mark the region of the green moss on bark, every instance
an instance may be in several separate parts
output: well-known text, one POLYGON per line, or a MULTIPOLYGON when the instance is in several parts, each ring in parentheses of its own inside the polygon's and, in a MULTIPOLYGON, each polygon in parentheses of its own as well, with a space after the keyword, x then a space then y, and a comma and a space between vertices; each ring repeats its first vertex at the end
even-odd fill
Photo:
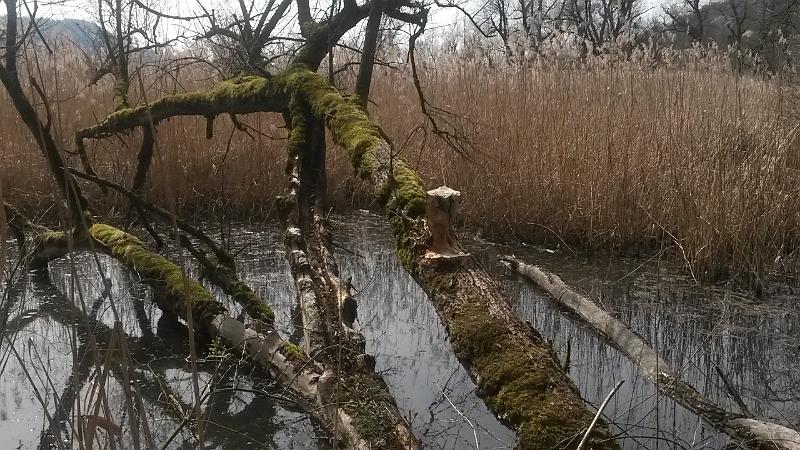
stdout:
POLYGON ((342 384, 347 387, 341 400, 343 409, 353 419, 353 423, 358 430, 362 438, 374 448, 379 449, 401 449, 401 441, 397 434, 396 425, 399 421, 382 405, 394 403, 394 399, 390 396, 388 388, 383 380, 370 374, 359 372, 359 373, 348 375, 346 382, 342 384))
POLYGON ((112 255, 126 266, 163 291, 167 298, 175 303, 176 313, 185 316, 187 304, 191 307, 193 317, 196 323, 209 323, 212 317, 226 312, 225 308, 219 303, 215 301, 211 294, 196 280, 184 276, 179 266, 165 257, 148 251, 139 239, 114 227, 103 224, 94 224, 89 231, 91 236, 99 243, 106 247, 112 255))
MULTIPOLYGON (((563 376, 557 360, 545 348, 523 345, 518 336, 490 315, 488 305, 469 303, 459 308, 452 320, 449 331, 456 354, 461 361, 468 361, 472 371, 478 374, 477 381, 479 394, 491 409, 503 419, 516 425, 518 437, 518 449, 560 449, 575 448, 593 417, 580 401, 580 396, 573 384, 563 376)), ((597 427, 591 442, 603 442, 596 448, 615 448, 613 443, 605 442, 608 438, 603 427, 597 427)), ((451 282, 444 279, 439 281, 443 289, 451 282)), ((534 335, 532 339, 540 341, 540 336, 534 335)))
POLYGON ((167 95, 147 105, 140 105, 119 110, 111 114, 100 124, 76 132, 76 140, 105 137, 113 133, 118 133, 142 126, 149 126, 150 122, 157 123, 170 117, 186 115, 205 116, 213 116, 224 113, 243 114, 264 111, 284 111, 287 103, 284 84, 274 82, 270 79, 256 76, 243 76, 221 82, 207 90, 167 95))
POLYGON ((325 119, 335 142, 347 151, 353 166, 361 177, 376 182, 376 195, 386 209, 395 233, 398 256, 405 267, 413 272, 417 253, 424 244, 424 236, 420 236, 420 219, 424 217, 426 194, 418 174, 401 160, 392 156, 384 135, 376 124, 371 121, 356 100, 344 98, 324 79, 315 73, 302 68, 295 68, 281 76, 279 83, 286 84, 286 89, 303 96, 310 106, 314 114, 325 119))
POLYGON ((250 317, 254 319, 259 320, 269 325, 274 324, 275 316, 271 308, 248 286, 244 283, 238 280, 231 283, 231 287, 229 295, 238 303, 244 306, 245 310, 250 317))
POLYGON ((297 345, 287 341, 282 345, 281 349, 281 353, 290 361, 304 365, 309 362, 309 358, 302 349, 302 348, 297 345))
POLYGON ((218 286, 236 302, 243 307, 248 315, 253 319, 259 320, 271 327, 274 323, 274 313, 270 307, 245 283, 239 280, 233 270, 226 266, 219 264, 214 264, 213 268, 205 267, 201 267, 201 272, 204 278, 209 281, 218 286))

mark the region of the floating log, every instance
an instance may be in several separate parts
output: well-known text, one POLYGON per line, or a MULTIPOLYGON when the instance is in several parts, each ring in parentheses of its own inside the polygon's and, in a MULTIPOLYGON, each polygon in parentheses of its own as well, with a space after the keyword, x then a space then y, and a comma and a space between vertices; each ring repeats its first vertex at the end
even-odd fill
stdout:
POLYGON ((624 324, 613 317, 589 299, 573 290, 556 275, 548 272, 539 267, 527 264, 512 256, 499 256, 498 258, 503 264, 531 281, 546 292, 560 305, 574 313, 601 335, 607 338, 627 355, 657 387, 660 391, 693 413, 697 415, 714 428, 727 435, 739 446, 756 449, 800 450, 800 433, 784 426, 747 417, 743 415, 723 410, 701 395, 694 387, 680 379, 677 373, 673 371, 645 341, 624 324))

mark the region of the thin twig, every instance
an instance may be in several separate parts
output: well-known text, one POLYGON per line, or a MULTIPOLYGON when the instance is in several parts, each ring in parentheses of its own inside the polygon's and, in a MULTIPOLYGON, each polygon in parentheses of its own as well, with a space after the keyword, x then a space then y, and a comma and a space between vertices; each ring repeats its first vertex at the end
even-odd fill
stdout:
POLYGON ((458 407, 454 404, 450 398, 438 383, 434 382, 450 405, 457 413, 461 417, 465 420, 472 430, 475 441, 475 446, 476 450, 480 450, 479 439, 478 440, 477 430, 475 426, 469 418, 460 411, 458 407))
POLYGON ((582 439, 577 448, 577 450, 582 450, 587 442, 590 435, 597 422, 602 414, 602 412, 612 398, 623 384, 625 380, 620 380, 610 392, 601 404, 597 412, 585 433, 582 439))

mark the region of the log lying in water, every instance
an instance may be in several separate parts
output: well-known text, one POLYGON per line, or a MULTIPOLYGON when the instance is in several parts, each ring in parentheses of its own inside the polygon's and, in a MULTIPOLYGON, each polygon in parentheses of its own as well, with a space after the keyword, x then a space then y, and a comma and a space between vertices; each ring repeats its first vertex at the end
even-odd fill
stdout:
POLYGON ((739 445, 747 448, 764 449, 800 450, 800 432, 777 424, 761 421, 723 410, 702 396, 694 387, 683 381, 679 377, 642 338, 590 300, 571 289, 561 278, 536 266, 529 265, 511 256, 500 256, 497 258, 509 268, 524 276, 546 292, 561 305, 577 315, 597 332, 607 338, 625 353, 663 393, 701 418, 714 428, 727 435, 739 445))
MULTIPOLYGON (((517 448, 575 448, 594 417, 585 406, 574 384, 562 369, 550 345, 525 322, 516 316, 497 283, 491 279, 475 258, 460 251, 456 239, 451 237, 450 247, 457 251, 456 257, 435 257, 438 249, 430 247, 431 237, 425 218, 427 197, 418 174, 399 158, 381 129, 368 118, 357 101, 343 98, 323 77, 303 67, 294 67, 270 78, 245 77, 221 83, 207 91, 167 96, 151 104, 116 112, 97 125, 78 132, 75 140, 98 139, 180 115, 239 114, 261 111, 287 113, 290 96, 305 101, 315 118, 324 120, 336 143, 347 151, 356 171, 373 186, 375 195, 386 211, 396 242, 398 259, 430 297, 450 336, 455 353, 478 386, 478 393, 493 413, 517 431, 517 448)), ((615 448, 604 423, 592 429, 587 447, 597 449, 615 448)))
POLYGON ((186 233, 212 252, 211 258, 203 251, 192 244, 187 237, 182 236, 182 243, 192 254, 200 265, 202 276, 219 287, 236 302, 240 304, 251 318, 260 322, 268 327, 272 327, 274 320, 274 314, 265 301, 259 296, 245 283, 238 279, 234 258, 205 233, 188 223, 175 216, 170 212, 156 205, 145 201, 136 193, 115 182, 84 173, 71 169, 73 175, 111 189, 128 197, 132 204, 140 208, 142 214, 150 212, 167 225, 175 224, 177 228, 186 233))
POLYGON ((301 312, 304 351, 324 367, 319 389, 321 403, 327 406, 329 416, 342 421, 333 428, 350 430, 343 437, 346 444, 355 449, 419 449, 420 445, 412 432, 409 424, 400 412, 383 379, 374 372, 374 359, 365 354, 365 339, 352 328, 354 318, 344 313, 343 305, 354 302, 348 284, 339 279, 337 266, 329 247, 329 238, 317 199, 325 193, 314 190, 314 186, 302 185, 303 171, 310 169, 310 161, 301 161, 301 155, 308 156, 314 145, 308 125, 316 121, 301 100, 292 99, 288 124, 290 128, 287 169, 289 180, 284 196, 280 198, 281 212, 286 228, 284 239, 287 257, 298 293, 298 305, 301 312))
MULTIPOLYGON (((365 449, 374 448, 375 435, 372 441, 363 438, 363 422, 346 415, 343 408, 336 411, 329 407, 331 401, 337 402, 338 392, 331 387, 334 383, 331 372, 309 358, 301 348, 285 340, 274 330, 255 330, 231 317, 225 307, 220 303, 196 280, 184 276, 179 266, 163 256, 149 252, 138 238, 109 225, 95 224, 83 233, 54 232, 30 223, 10 205, 4 205, 20 231, 26 233, 27 242, 31 243, 28 252, 40 265, 73 251, 95 251, 112 256, 128 269, 136 273, 156 292, 155 299, 159 308, 167 314, 186 320, 190 309, 196 329, 201 329, 212 338, 219 338, 224 345, 232 349, 243 349, 254 362, 293 392, 298 403, 313 418, 341 442, 358 442, 353 448, 365 449)), ((343 387, 353 391, 373 387, 365 384, 343 387)))
MULTIPOLYGON (((534 449, 575 448, 594 417, 585 407, 577 389, 562 369, 550 345, 525 322, 516 316, 497 283, 493 281, 473 256, 463 253, 454 236, 443 236, 442 229, 449 229, 449 223, 441 223, 452 211, 442 214, 434 207, 426 224, 428 196, 417 173, 401 160, 384 134, 353 101, 342 98, 335 89, 316 74, 307 71, 294 74, 293 79, 298 86, 297 91, 308 103, 316 116, 325 118, 334 140, 348 152, 354 167, 362 177, 372 185, 379 204, 385 208, 396 241, 398 258, 431 299, 450 336, 455 354, 478 386, 478 393, 493 413, 517 431, 517 448, 534 449), (434 223, 435 237, 429 230, 434 223)), ((610 440, 605 424, 592 429, 587 448, 616 448, 610 440)), ((455 198, 447 189, 449 201, 430 200, 443 205, 452 205, 455 198)))

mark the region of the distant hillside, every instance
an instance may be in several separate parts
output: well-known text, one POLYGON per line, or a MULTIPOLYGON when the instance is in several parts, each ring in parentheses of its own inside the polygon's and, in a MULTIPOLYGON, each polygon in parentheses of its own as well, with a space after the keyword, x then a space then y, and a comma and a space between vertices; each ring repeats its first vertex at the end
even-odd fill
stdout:
MULTIPOLYGON (((88 21, 77 19, 69 19, 39 18, 40 29, 45 38, 49 41, 61 37, 65 37, 79 46, 87 50, 92 47, 92 42, 99 29, 97 25, 88 21)), ((5 16, 0 16, 0 30, 4 29, 6 24, 5 16)), ((27 20, 22 21, 27 23, 27 20)))
POLYGON ((43 27, 44 34, 47 39, 63 36, 67 37, 76 44, 84 48, 90 48, 94 37, 98 35, 99 27, 95 24, 88 21, 76 19, 63 19, 61 20, 49 19, 44 22, 43 27))

